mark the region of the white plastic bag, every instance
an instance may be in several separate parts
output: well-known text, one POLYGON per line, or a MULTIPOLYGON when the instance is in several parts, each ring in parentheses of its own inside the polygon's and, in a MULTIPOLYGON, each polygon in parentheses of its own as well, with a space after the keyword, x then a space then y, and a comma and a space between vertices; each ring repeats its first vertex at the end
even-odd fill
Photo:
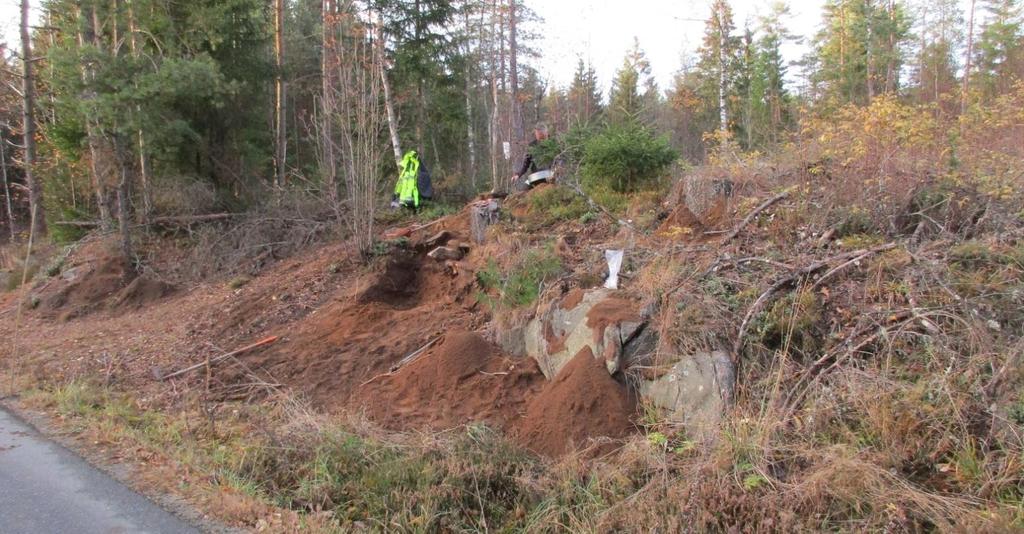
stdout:
POLYGON ((605 288, 614 289, 618 289, 618 278, 622 263, 624 252, 623 250, 605 250, 605 256, 608 266, 609 275, 604 285, 605 288))

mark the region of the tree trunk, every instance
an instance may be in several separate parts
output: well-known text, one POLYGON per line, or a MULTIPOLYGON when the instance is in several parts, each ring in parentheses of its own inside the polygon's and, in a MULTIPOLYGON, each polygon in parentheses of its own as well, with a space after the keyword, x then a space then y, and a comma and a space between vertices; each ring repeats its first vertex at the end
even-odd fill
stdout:
POLYGON ((473 63, 470 58, 472 52, 472 46, 468 36, 472 35, 470 28, 470 19, 469 10, 464 11, 464 21, 467 38, 464 54, 467 59, 467 67, 464 77, 465 107, 467 131, 466 132, 466 141, 468 161, 466 172, 470 180, 471 190, 475 194, 477 189, 476 184, 476 156, 474 124, 473 117, 471 70, 468 65, 473 63))
MULTIPOLYGON (((141 221, 144 225, 148 223, 152 214, 151 185, 146 142, 143 130, 140 125, 136 132, 136 139, 138 154, 139 176, 142 200, 141 221)), ((132 58, 137 60, 139 56, 136 33, 137 29, 135 23, 133 0, 126 0, 129 31, 129 45, 132 58)), ((140 105, 135 106, 136 121, 141 120, 142 110, 140 105)))
POLYGON ((383 94, 390 137, 395 159, 396 165, 400 165, 403 155, 398 127, 398 122, 391 91, 390 83, 388 79, 385 64, 383 23, 383 19, 378 19, 377 30, 377 36, 375 50, 383 94))
POLYGON ((284 40, 283 36, 284 18, 284 0, 275 0, 274 9, 275 13, 274 22, 275 74, 275 101, 274 105, 275 149, 275 186, 279 188, 285 185, 287 149, 286 120, 286 93, 287 89, 284 77, 284 40))
POLYGON ((519 99, 517 29, 517 4, 519 0, 509 0, 509 68, 510 90, 510 132, 509 136, 514 148, 512 152, 512 162, 518 161, 523 157, 524 145, 523 141, 525 136, 522 116, 519 99))
POLYGON ((967 104, 969 96, 969 81, 971 72, 973 51, 973 43, 974 35, 973 30, 974 26, 975 4, 975 0, 971 0, 970 6, 967 39, 967 45, 965 53, 965 65, 962 83, 961 96, 961 115, 965 115, 967 108, 967 104))
POLYGON ((727 60, 725 47, 726 43, 726 38, 724 24, 724 16, 723 11, 725 7, 725 3, 719 3, 716 10, 716 15, 718 23, 719 39, 719 73, 718 87, 719 91, 719 127, 720 131, 723 135, 727 132, 728 126, 728 120, 726 108, 726 66, 727 60))
POLYGON ((11 197, 11 191, 8 179, 6 155, 6 131, 0 130, 0 169, 2 169, 2 176, 6 208, 7 217, 12 244, 16 240, 15 222, 11 197))
POLYGON ((130 232, 130 211, 129 204, 130 194, 129 167, 127 158, 119 142, 115 141, 115 152, 118 162, 120 177, 116 193, 118 214, 118 227, 120 239, 121 251, 126 265, 125 274, 126 281, 133 279, 138 275, 135 266, 135 261, 130 232))
MULTIPOLYGON (((109 230, 112 226, 112 219, 106 187, 106 182, 103 161, 103 147, 95 121, 87 114, 85 121, 86 134, 90 157, 90 178, 96 196, 101 228, 109 230)), ((79 31, 77 37, 80 49, 84 48, 87 37, 83 32, 88 32, 88 38, 95 46, 99 46, 97 33, 99 26, 98 18, 93 7, 90 19, 85 25, 85 30, 79 31)), ((94 105, 96 98, 95 90, 91 86, 94 80, 95 73, 88 64, 83 61, 81 77, 85 88, 81 99, 85 102, 94 105)), ((84 13, 80 13, 79 19, 84 20, 84 13)), ((89 109, 90 113, 95 110, 89 109)))
POLYGON ((888 11, 890 25, 888 39, 888 50, 885 90, 887 94, 891 94, 895 91, 896 81, 896 54, 895 31, 895 0, 889 0, 888 11))
POLYGON ((503 179, 498 173, 499 113, 498 82, 499 75, 498 46, 497 42, 500 38, 496 32, 496 20, 498 16, 498 0, 493 0, 492 5, 491 32, 491 96, 492 104, 490 116, 489 128, 492 182, 493 191, 501 191, 503 179))
POLYGON ((322 0, 321 13, 322 18, 321 69, 321 79, 322 83, 320 99, 319 120, 319 135, 321 158, 321 169, 323 173, 324 186, 327 191, 327 195, 336 216, 340 218, 340 205, 338 195, 337 170, 337 163, 333 141, 333 133, 332 120, 335 110, 332 87, 332 63, 334 56, 334 17, 332 0, 322 0))
POLYGON ((36 130, 34 97, 35 93, 31 49, 31 36, 29 30, 29 0, 21 0, 21 9, 22 68, 23 114, 24 171, 25 179, 29 190, 29 200, 32 211, 35 215, 32 221, 32 233, 36 235, 42 235, 46 233, 46 221, 43 203, 42 183, 35 174, 34 167, 36 156, 35 136, 36 130))

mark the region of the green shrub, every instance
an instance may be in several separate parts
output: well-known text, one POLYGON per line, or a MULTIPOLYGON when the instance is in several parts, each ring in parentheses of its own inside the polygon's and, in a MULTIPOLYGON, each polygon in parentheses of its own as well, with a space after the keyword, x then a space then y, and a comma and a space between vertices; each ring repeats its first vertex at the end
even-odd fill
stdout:
POLYGON ((540 250, 536 250, 529 252, 516 270, 512 272, 506 281, 502 296, 503 302, 510 307, 519 307, 528 306, 534 303, 539 295, 541 284, 553 278, 562 272, 563 268, 561 260, 550 247, 540 250))
POLYGON ((860 234, 865 235, 878 233, 870 213, 865 209, 858 207, 853 207, 846 209, 841 209, 839 215, 840 221, 836 229, 835 237, 838 238, 860 234))
POLYGON ((484 290, 500 290, 500 295, 496 302, 485 295, 479 295, 480 300, 494 307, 498 305, 508 308, 524 307, 533 304, 539 296, 542 284, 561 274, 564 268, 561 261, 551 245, 529 251, 508 273, 502 274, 494 260, 489 261, 487 267, 476 272, 476 277, 479 284, 484 290))
POLYGON ((618 126, 609 126, 605 130, 589 139, 585 144, 582 172, 585 181, 589 186, 605 185, 620 193, 632 192, 649 188, 655 185, 678 156, 665 137, 655 135, 648 129, 636 123, 618 126))
POLYGON ((426 202, 416 216, 418 219, 425 222, 429 222, 459 212, 459 207, 449 204, 433 202, 426 202))
POLYGON ((589 211, 589 207, 584 199, 569 188, 558 186, 545 188, 532 194, 529 199, 530 209, 530 216, 527 222, 528 229, 534 230, 560 222, 580 218, 589 211))

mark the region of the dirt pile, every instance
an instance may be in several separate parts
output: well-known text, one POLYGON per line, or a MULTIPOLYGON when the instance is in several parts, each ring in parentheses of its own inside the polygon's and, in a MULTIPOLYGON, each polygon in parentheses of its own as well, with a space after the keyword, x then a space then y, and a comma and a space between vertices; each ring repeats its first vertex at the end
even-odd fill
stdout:
POLYGON ((110 303, 111 308, 130 309, 138 309, 172 294, 175 290, 174 286, 165 282, 153 279, 143 275, 137 277, 121 290, 110 303))
POLYGON ((175 291, 175 286, 143 274, 131 273, 129 264, 114 248, 110 240, 98 240, 83 245, 58 261, 59 268, 53 268, 52 276, 38 283, 33 290, 33 297, 38 300, 38 309, 43 317, 67 321, 103 309, 114 311, 123 310, 135 310, 168 296, 175 291))
POLYGON ((532 359, 511 359, 476 333, 458 331, 446 334, 442 340, 413 361, 393 374, 363 385, 357 393, 358 402, 370 417, 391 428, 423 428, 444 429, 471 422, 485 422, 501 429, 524 412, 527 399, 541 388, 545 379, 532 359))
POLYGON ((440 335, 457 329, 470 330, 478 328, 485 319, 474 307, 475 301, 469 298, 475 280, 470 269, 452 273, 445 265, 428 258, 419 249, 395 249, 375 270, 329 297, 327 303, 286 325, 261 331, 260 335, 273 334, 282 336, 282 341, 263 352, 246 357, 248 369, 237 369, 224 376, 225 381, 243 383, 250 380, 249 374, 265 375, 303 394, 316 406, 330 412, 362 406, 365 394, 357 391, 365 381, 388 370, 401 359, 440 335))
POLYGON ((127 266, 123 258, 107 255, 82 259, 82 263, 66 269, 51 285, 43 286, 40 297, 40 309, 49 314, 60 314, 62 319, 67 319, 87 313, 125 287, 127 266))
MULTIPOLYGON (((557 456, 577 448, 587 446, 591 439, 602 437, 617 439, 629 435, 634 427, 630 419, 636 415, 635 403, 630 397, 625 387, 616 382, 608 373, 602 362, 595 358, 588 347, 580 351, 540 393, 529 402, 524 417, 515 423, 512 433, 514 439, 527 448, 537 453, 549 456, 557 456)), ((595 451, 602 452, 612 447, 600 446, 595 451)))

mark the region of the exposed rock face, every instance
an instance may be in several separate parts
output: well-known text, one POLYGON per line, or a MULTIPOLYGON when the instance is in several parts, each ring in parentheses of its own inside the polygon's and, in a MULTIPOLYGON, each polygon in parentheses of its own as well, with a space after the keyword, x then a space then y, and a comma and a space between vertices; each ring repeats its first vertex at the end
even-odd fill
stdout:
MULTIPOLYGON (((646 324, 654 311, 653 306, 644 308, 620 291, 601 288, 587 291, 576 289, 538 311, 537 316, 523 326, 503 328, 496 332, 497 341, 507 353, 534 358, 547 380, 553 380, 578 354, 586 354, 602 362, 610 375, 637 365, 651 370, 658 343, 656 332, 646 324)), ((657 407, 663 410, 670 421, 685 424, 694 436, 703 438, 712 434, 732 399, 735 378, 732 361, 724 351, 685 356, 670 364, 666 372, 655 379, 639 379, 637 393, 657 407)))
POLYGON ((671 367, 669 371, 656 380, 643 382, 640 389, 641 396, 665 411, 669 420, 685 424, 697 436, 705 435, 714 429, 731 400, 735 379, 732 361, 725 352, 716 351, 711 353, 699 353, 684 357, 671 367))
POLYGON ((511 331, 501 342, 511 351, 521 350, 537 361, 545 376, 551 379, 577 354, 588 347, 596 359, 603 360, 610 374, 618 372, 634 350, 642 336, 647 320, 638 303, 622 296, 619 292, 603 288, 584 293, 578 290, 569 293, 526 325, 523 334, 524 343, 520 346, 511 331))

